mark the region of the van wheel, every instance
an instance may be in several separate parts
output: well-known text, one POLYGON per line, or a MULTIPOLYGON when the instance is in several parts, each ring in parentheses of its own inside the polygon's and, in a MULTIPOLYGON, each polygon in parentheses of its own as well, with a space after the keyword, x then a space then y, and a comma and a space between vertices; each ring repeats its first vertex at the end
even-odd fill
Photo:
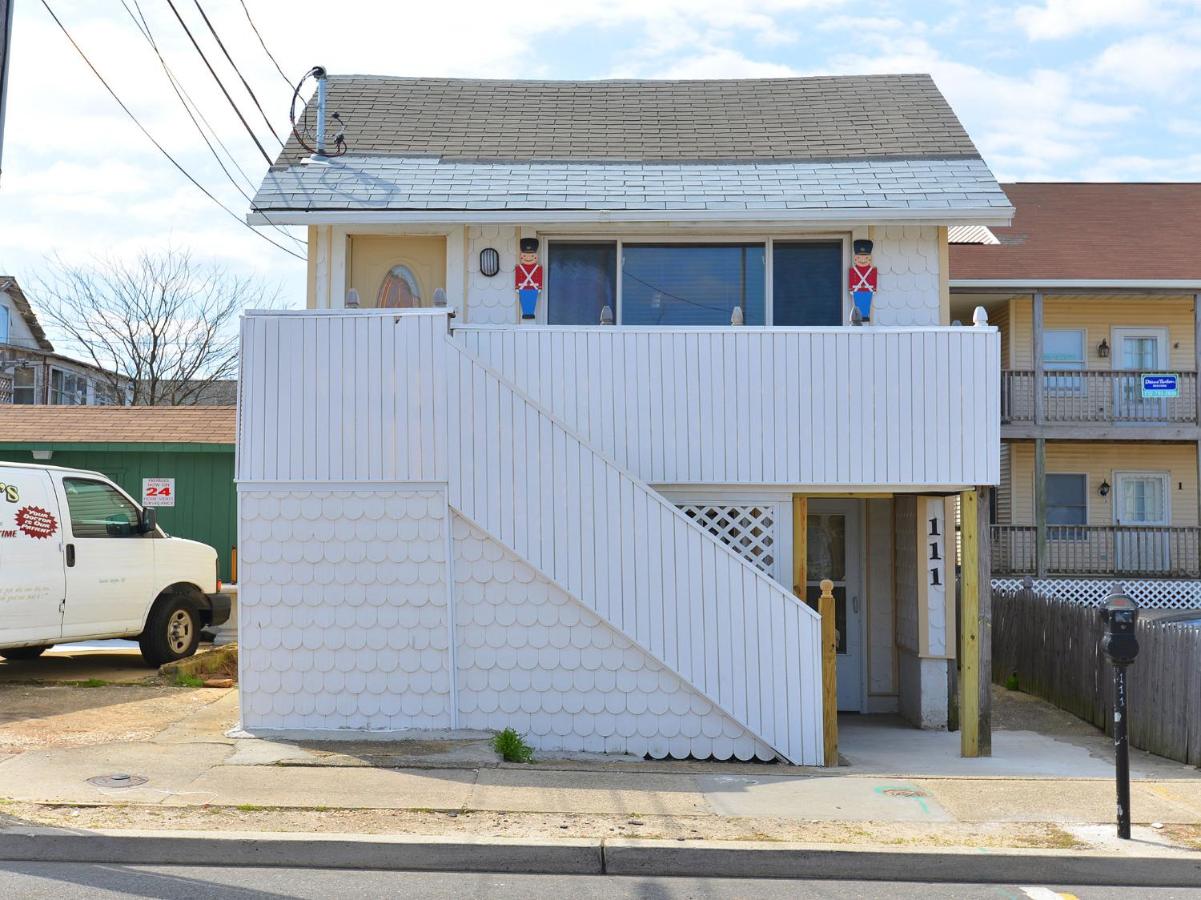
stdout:
POLYGON ((42 646, 36 646, 12 648, 0 650, 0 657, 13 661, 30 660, 40 657, 47 650, 53 645, 44 645, 42 646))
POLYGON ((175 595, 161 598, 156 604, 149 615, 145 629, 138 639, 142 656, 149 665, 158 666, 193 655, 200 641, 200 618, 196 605, 186 596, 175 595))

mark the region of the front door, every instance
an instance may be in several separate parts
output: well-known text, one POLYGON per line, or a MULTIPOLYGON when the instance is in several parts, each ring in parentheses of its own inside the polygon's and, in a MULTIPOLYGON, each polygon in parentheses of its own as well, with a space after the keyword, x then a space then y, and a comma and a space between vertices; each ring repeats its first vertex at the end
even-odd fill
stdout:
POLYGON ((820 592, 820 582, 827 578, 834 582, 836 628, 838 633, 837 656, 837 697, 839 711, 863 711, 863 606, 862 501, 811 500, 808 507, 807 601, 816 608, 820 592))
POLYGON ((1115 402, 1118 421, 1155 421, 1166 417, 1168 400, 1161 398, 1142 398, 1142 375, 1163 370, 1167 363, 1167 334, 1165 329, 1150 329, 1116 328, 1113 333, 1116 367, 1123 371, 1117 377, 1115 402))
POLYGON ((1126 527, 1118 529, 1115 550, 1117 557, 1118 571, 1124 573, 1161 573, 1169 571, 1171 563, 1167 528, 1171 521, 1169 505, 1169 475, 1165 473, 1141 473, 1119 472, 1115 474, 1114 520, 1116 525, 1126 527))

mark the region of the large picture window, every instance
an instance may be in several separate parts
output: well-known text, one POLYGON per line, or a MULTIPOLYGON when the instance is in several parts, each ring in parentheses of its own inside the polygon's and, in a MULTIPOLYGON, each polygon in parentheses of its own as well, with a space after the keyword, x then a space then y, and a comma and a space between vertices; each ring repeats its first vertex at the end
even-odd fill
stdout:
POLYGON ((730 326, 734 307, 741 307, 744 325, 842 325, 844 252, 842 240, 743 242, 688 242, 553 240, 548 242, 546 323, 558 325, 597 325, 604 305, 612 308, 617 324, 633 326, 730 326), (774 314, 768 299, 768 266, 773 278, 774 314))

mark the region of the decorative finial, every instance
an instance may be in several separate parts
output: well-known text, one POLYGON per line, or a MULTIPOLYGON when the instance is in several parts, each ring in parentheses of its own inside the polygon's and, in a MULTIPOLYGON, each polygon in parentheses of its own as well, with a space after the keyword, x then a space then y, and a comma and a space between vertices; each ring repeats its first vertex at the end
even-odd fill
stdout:
POLYGON ((613 325, 615 321, 613 309, 607 304, 604 304, 600 312, 600 325, 613 325))
POLYGON ((973 322, 974 326, 981 327, 988 325, 988 315, 986 309, 982 306, 977 306, 973 313, 973 322))
POLYGON ((345 306, 348 308, 356 309, 360 307, 360 300, 359 295, 356 289, 352 288, 348 290, 346 297, 345 306))
POLYGON ((858 306, 854 306, 851 311, 850 318, 850 326, 862 326, 863 322, 863 318, 858 306))
POLYGON ((434 307, 438 307, 443 308, 447 306, 447 295, 444 288, 439 287, 434 290, 432 299, 434 307))
POLYGON ((745 323, 744 314, 741 306, 737 305, 733 308, 730 325, 733 326, 743 326, 745 323))

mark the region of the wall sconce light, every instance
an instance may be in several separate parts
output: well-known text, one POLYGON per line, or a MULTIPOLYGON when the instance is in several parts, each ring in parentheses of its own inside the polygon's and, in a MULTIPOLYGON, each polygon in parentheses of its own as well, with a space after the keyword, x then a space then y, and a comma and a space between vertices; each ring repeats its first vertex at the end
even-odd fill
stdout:
POLYGON ((31 451, 33 459, 37 461, 49 461, 53 456, 53 449, 35 449, 31 451))
POLYGON ((493 248, 485 248, 480 251, 479 259, 480 273, 487 277, 493 277, 499 272, 500 264, 499 252, 493 248))
POLYGON ((1110 347, 1106 339, 1103 338, 1099 344, 1097 350, 1099 358, 1108 358, 1110 355, 1110 347))
POLYGON ((1099 488, 1099 492, 1100 496, 1105 497, 1109 495, 1111 488, 1110 484, 1107 480, 1103 480, 1099 488))

